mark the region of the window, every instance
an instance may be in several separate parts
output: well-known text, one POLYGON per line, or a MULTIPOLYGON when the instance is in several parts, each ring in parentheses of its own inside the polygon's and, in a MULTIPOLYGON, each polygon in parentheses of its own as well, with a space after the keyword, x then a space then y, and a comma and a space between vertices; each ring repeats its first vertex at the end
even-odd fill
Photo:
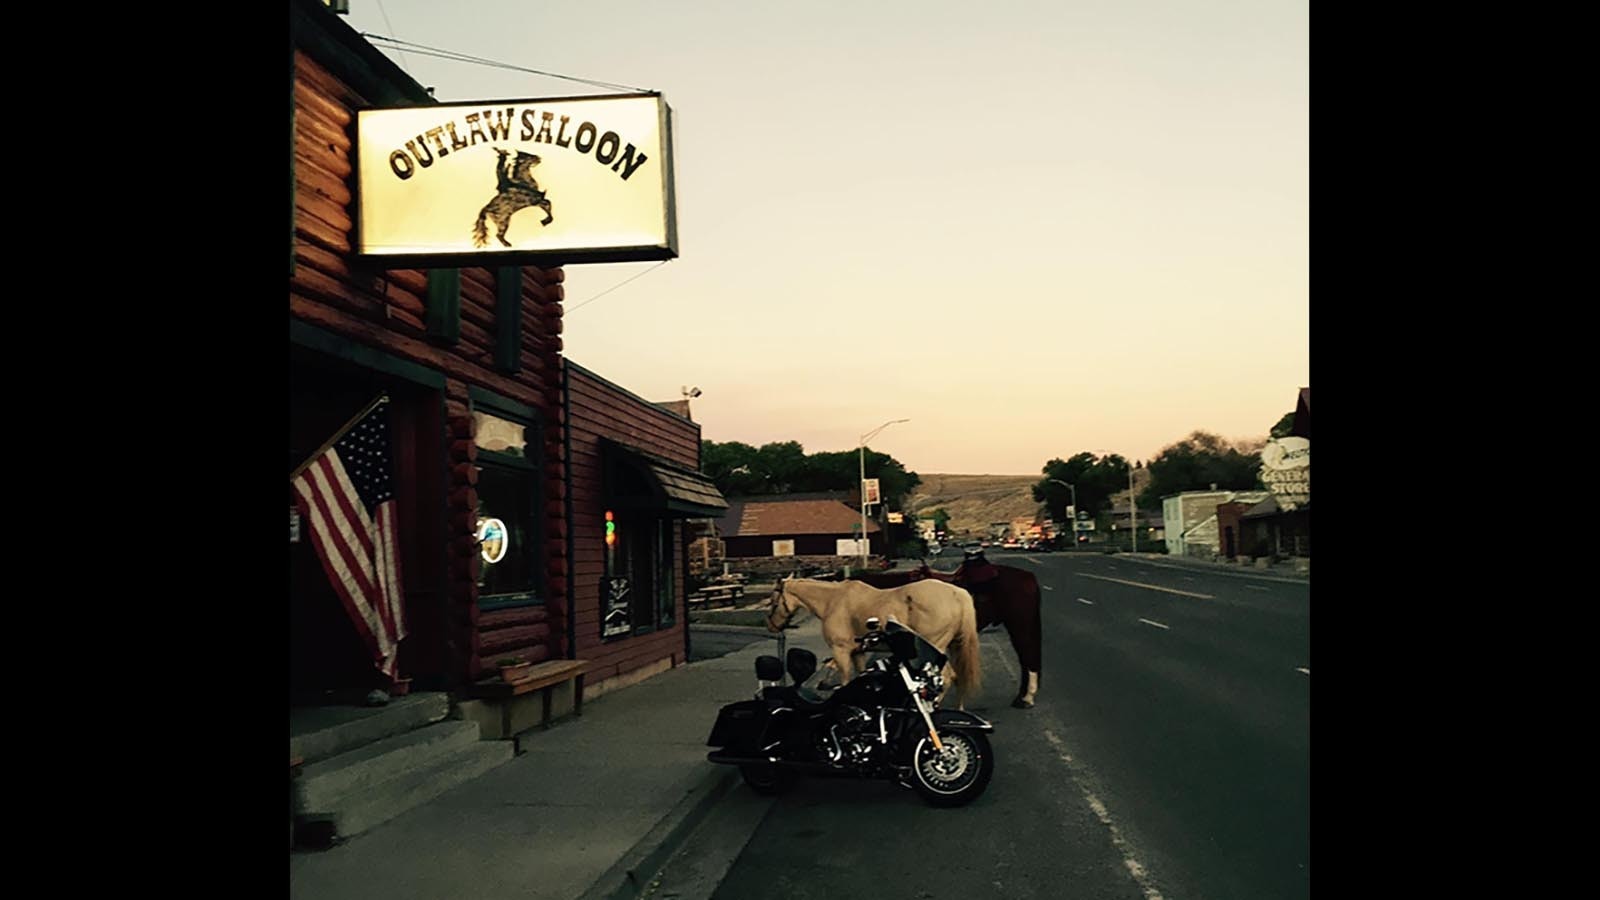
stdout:
POLYGON ((604 598, 602 637, 609 638, 648 633, 672 625, 675 619, 675 587, 672 568, 674 528, 673 520, 651 516, 637 511, 608 511, 608 523, 612 539, 607 541, 605 573, 611 585, 624 584, 627 589, 626 597, 604 598))
POLYGON ((477 461, 478 479, 477 535, 480 550, 479 609, 488 611, 543 603, 540 557, 542 530, 539 470, 536 459, 530 458, 530 446, 537 454, 536 427, 531 424, 532 410, 496 409, 491 398, 474 396, 475 442, 479 449, 477 461))

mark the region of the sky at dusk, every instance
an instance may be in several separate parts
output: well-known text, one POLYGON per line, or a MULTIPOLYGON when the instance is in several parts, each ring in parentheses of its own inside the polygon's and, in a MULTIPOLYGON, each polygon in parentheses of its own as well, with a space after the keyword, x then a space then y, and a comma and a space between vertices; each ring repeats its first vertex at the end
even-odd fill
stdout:
MULTIPOLYGON (((680 400, 685 385, 703 391, 691 407, 706 439, 753 444, 796 439, 810 452, 856 448, 859 437, 896 418, 870 445, 922 473, 1036 474, 1047 459, 1087 450, 1145 460, 1197 428, 1235 439, 1263 437, 1309 383, 1309 9, 1301 0, 1132 0, 1032 2, 565 2, 348 0, 355 30, 540 70, 660 91, 673 109, 680 257, 670 262, 566 266, 565 355, 650 401, 680 400)), ((571 96, 615 91, 384 47, 385 53, 444 102, 571 96)))

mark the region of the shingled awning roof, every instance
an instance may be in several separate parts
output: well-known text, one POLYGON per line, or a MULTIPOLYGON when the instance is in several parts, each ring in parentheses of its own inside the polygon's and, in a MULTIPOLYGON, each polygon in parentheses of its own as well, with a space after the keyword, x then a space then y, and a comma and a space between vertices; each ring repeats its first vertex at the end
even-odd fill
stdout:
POLYGON ((601 439, 601 450, 607 466, 606 491, 608 504, 621 509, 637 509, 688 518, 718 518, 726 512, 728 504, 711 480, 699 473, 653 457, 609 439, 601 439))
MULTIPOLYGON (((806 535, 852 535, 860 529, 860 512, 837 500, 821 499, 787 500, 775 498, 771 500, 745 499, 734 503, 720 522, 722 537, 746 537, 806 535)), ((880 531, 879 524, 869 519, 867 525, 868 534, 880 531)))

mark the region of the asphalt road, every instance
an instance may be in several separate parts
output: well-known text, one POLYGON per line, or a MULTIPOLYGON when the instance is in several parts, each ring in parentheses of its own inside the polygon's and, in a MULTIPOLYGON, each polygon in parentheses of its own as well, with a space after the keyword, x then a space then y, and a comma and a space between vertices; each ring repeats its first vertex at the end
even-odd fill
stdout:
POLYGON ((1033 567, 1045 590, 1045 686, 1051 701, 1039 710, 1078 764, 1080 781, 1103 802, 1131 853, 1165 897, 1204 900, 1308 897, 1310 892, 1310 587, 1306 582, 1178 568, 1099 555, 995 555, 994 561, 1033 567))
POLYGON ((1101 555, 990 552, 990 561, 1032 569, 1044 588, 1045 654, 1038 704, 1032 711, 1011 710, 1017 664, 1001 631, 984 634, 986 690, 971 708, 995 722, 996 776, 982 799, 961 810, 936 810, 892 784, 811 778, 772 805, 713 896, 730 899, 766 896, 835 898, 841 894, 894 898, 1164 898, 1168 900, 1279 900, 1309 896, 1309 584, 1178 568, 1101 555))

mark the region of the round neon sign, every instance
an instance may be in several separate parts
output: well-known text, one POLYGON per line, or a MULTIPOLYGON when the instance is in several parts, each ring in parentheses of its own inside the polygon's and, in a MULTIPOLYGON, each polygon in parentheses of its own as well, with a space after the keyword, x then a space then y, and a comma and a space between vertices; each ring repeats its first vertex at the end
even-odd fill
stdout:
POLYGON ((489 564, 497 563, 503 559, 508 549, 509 541, 507 530, 503 522, 496 518, 480 518, 478 522, 477 539, 480 545, 480 552, 483 560, 489 564))

